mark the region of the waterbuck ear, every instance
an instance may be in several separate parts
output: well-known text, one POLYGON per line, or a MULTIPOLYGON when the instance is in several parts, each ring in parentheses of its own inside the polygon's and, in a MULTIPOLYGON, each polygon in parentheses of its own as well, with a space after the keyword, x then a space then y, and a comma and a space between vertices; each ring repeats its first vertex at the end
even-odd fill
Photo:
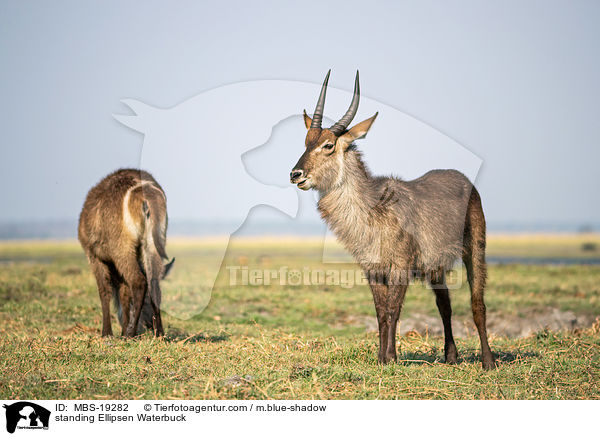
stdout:
POLYGON ((305 110, 304 111, 303 113, 305 125, 307 129, 310 129, 312 121, 312 120, 307 114, 305 110))
POLYGON ((351 144, 355 140, 364 138, 371 127, 377 116, 378 111, 374 116, 363 121, 357 124, 351 128, 345 133, 338 138, 347 145, 351 144))

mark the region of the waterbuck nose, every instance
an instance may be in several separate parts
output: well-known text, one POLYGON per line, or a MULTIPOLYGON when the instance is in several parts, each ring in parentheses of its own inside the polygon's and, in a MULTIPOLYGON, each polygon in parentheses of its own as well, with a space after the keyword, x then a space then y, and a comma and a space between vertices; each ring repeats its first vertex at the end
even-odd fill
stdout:
POLYGON ((293 169, 290 174, 290 178, 291 182, 293 182, 303 176, 303 170, 295 169, 293 169))

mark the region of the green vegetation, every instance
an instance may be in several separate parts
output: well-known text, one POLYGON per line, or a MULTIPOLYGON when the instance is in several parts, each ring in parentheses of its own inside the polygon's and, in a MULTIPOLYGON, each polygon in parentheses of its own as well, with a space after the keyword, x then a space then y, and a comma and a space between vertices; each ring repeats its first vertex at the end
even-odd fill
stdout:
MULTIPOLYGON (((352 264, 321 264, 322 249, 316 240, 254 240, 232 242, 211 296, 212 278, 207 267, 214 264, 220 241, 169 241, 168 252, 177 257, 173 273, 163 284, 166 338, 157 340, 148 333, 134 340, 100 337, 101 316, 95 283, 79 246, 74 242, 0 243, 0 397, 42 399, 106 398, 319 399, 484 399, 600 399, 600 322, 591 323, 600 312, 600 266, 491 265, 486 299, 490 317, 526 317, 553 309, 569 311, 590 321, 588 326, 571 331, 555 332, 542 329, 521 339, 491 335, 491 345, 501 365, 493 373, 480 370, 478 338, 470 335, 457 340, 461 362, 454 366, 443 364, 443 338, 413 331, 398 338, 400 362, 383 367, 377 364, 377 334, 364 326, 375 314, 367 286, 279 284, 279 277, 270 285, 243 285, 230 283, 231 267, 252 270, 355 270, 352 264)), ((578 257, 583 240, 578 236, 568 237, 517 239, 511 253, 509 237, 490 237, 489 255, 578 257)), ((433 295, 420 285, 412 285, 404 305, 402 320, 416 313, 437 316, 433 295)), ((456 323, 470 323, 469 291, 465 285, 451 291, 456 323)), ((331 246, 331 252, 343 255, 339 247, 331 246)), ((113 331, 121 331, 114 315, 113 331)), ((597 242, 597 236, 586 236, 586 241, 597 242)), ((592 257, 588 248, 580 257, 592 257)))

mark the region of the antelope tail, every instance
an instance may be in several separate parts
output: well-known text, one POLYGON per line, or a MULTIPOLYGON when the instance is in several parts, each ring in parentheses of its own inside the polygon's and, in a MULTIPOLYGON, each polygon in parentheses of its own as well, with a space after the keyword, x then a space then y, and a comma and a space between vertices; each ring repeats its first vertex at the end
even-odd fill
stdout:
POLYGON ((148 283, 148 293, 152 304, 157 307, 160 307, 161 299, 161 293, 159 285, 159 281, 168 273, 173 263, 174 259, 165 265, 163 262, 168 259, 165 248, 166 242, 166 232, 167 222, 166 205, 163 192, 151 186, 144 190, 144 199, 142 203, 142 210, 144 221, 144 233, 142 243, 142 260, 148 283))
MULTIPOLYGON (((138 334, 143 331, 143 327, 150 328, 154 326, 154 315, 160 308, 161 301, 160 280, 166 276, 173 264, 174 259, 167 263, 168 258, 165 250, 167 221, 166 198, 161 188, 151 181, 145 180, 139 184, 130 188, 125 195, 123 202, 123 211, 124 227, 129 234, 140 246, 138 262, 143 269, 147 282, 147 289, 137 329, 138 334)), ((121 308, 118 294, 115 290, 115 301, 120 321, 122 321, 122 310, 131 310, 127 308, 121 308)))

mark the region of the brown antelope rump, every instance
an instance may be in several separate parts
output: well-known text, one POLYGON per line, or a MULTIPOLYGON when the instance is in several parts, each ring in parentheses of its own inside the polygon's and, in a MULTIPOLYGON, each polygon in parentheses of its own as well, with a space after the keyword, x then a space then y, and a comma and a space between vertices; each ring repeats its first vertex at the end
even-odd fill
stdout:
POLYGON ((110 311, 110 299, 113 295, 123 336, 132 337, 142 332, 144 327, 153 329, 156 336, 164 335, 160 313, 161 293, 159 282, 169 271, 174 259, 166 265, 162 261, 168 259, 165 251, 167 222, 166 197, 164 191, 152 176, 145 171, 130 169, 121 169, 107 176, 89 191, 81 212, 79 221, 78 238, 86 254, 97 282, 102 308, 102 336, 112 335, 110 311))
POLYGON ((384 363, 396 360, 396 330, 402 305, 410 278, 416 275, 426 279, 432 286, 443 323, 445 339, 445 358, 447 363, 457 363, 457 351, 452 332, 450 299, 444 274, 452 268, 456 260, 463 258, 470 286, 473 317, 480 337, 483 369, 493 369, 496 365, 488 343, 486 328, 486 309, 484 304, 486 227, 480 197, 476 189, 464 175, 454 170, 432 170, 416 180, 404 181, 394 177, 379 177, 371 175, 353 141, 365 137, 378 114, 348 129, 358 109, 360 95, 358 71, 356 77, 353 99, 345 115, 330 128, 322 128, 323 112, 329 76, 328 71, 312 119, 304 111, 304 121, 308 130, 305 141, 305 150, 290 174, 291 182, 304 190, 315 189, 319 192, 318 211, 342 244, 349 250, 365 272, 373 294, 379 329, 379 362, 384 363))

